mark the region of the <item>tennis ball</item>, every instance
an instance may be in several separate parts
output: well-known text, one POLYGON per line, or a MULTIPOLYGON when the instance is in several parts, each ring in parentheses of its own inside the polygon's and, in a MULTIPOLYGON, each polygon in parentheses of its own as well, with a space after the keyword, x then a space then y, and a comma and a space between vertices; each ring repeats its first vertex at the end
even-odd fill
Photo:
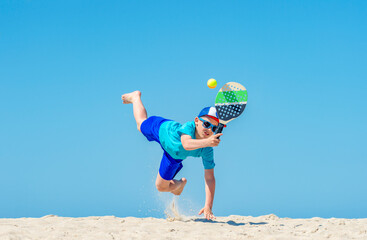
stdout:
POLYGON ((217 85, 217 83, 215 79, 212 78, 208 80, 207 84, 209 88, 214 89, 217 85))

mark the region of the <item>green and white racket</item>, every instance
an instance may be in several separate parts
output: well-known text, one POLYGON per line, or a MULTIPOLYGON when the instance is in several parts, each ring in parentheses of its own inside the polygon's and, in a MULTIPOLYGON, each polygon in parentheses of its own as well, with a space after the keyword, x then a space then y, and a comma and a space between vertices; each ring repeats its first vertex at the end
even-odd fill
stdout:
POLYGON ((215 101, 215 105, 219 119, 219 124, 216 133, 221 133, 225 125, 229 122, 241 115, 245 108, 247 103, 248 94, 246 88, 240 84, 235 82, 228 82, 221 88, 217 94, 215 101))

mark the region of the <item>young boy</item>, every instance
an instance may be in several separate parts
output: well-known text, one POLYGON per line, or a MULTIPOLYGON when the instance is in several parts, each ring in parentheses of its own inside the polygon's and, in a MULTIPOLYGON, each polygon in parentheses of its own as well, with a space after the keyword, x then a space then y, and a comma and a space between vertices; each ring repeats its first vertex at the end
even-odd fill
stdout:
POLYGON ((156 187, 158 191, 165 192, 170 192, 176 195, 181 195, 187 181, 185 177, 178 180, 174 179, 175 175, 182 169, 182 160, 189 156, 198 157, 202 157, 203 163, 205 170, 205 182, 206 200, 204 208, 200 209, 199 216, 203 213, 208 220, 215 218, 212 212, 213 201, 215 190, 214 163, 212 147, 216 147, 220 142, 219 136, 223 133, 214 134, 219 122, 215 107, 210 107, 204 108, 193 122, 188 122, 183 125, 174 121, 155 116, 148 118, 146 110, 141 100, 141 91, 135 91, 121 96, 124 104, 133 104, 133 112, 137 125, 137 129, 150 141, 155 141, 159 143, 164 151, 156 181, 156 187))

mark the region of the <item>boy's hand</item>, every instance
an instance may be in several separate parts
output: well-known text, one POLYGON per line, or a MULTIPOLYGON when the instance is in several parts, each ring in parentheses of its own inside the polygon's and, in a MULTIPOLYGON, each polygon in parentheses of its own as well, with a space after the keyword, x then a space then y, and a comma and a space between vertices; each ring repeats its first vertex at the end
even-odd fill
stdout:
POLYGON ((219 134, 214 134, 207 139, 208 143, 209 148, 210 147, 214 147, 218 146, 221 140, 218 138, 224 134, 220 133, 217 133, 219 134))
POLYGON ((201 215, 203 212, 204 214, 204 215, 207 220, 211 220, 215 219, 215 217, 212 212, 211 208, 207 206, 206 206, 200 210, 198 214, 201 215))

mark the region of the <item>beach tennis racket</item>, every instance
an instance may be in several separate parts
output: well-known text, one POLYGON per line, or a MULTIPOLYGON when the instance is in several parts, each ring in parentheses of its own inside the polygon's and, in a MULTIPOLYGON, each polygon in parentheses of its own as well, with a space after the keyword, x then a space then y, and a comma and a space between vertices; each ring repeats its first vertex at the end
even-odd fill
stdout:
POLYGON ((221 88, 217 94, 215 101, 215 106, 219 119, 219 123, 218 128, 216 134, 222 132, 223 128, 227 123, 240 116, 243 112, 246 106, 248 96, 246 88, 240 84, 236 82, 228 82, 221 88))

